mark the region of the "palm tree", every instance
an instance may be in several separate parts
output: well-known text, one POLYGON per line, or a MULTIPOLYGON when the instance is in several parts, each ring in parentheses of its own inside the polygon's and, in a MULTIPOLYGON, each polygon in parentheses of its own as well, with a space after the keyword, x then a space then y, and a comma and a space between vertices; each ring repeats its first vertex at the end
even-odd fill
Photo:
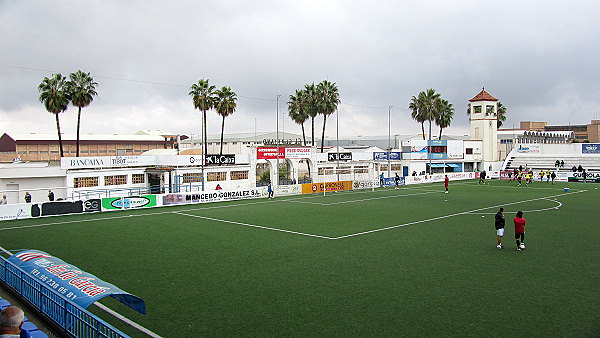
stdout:
POLYGON ((307 115, 311 117, 311 145, 314 146, 314 118, 318 115, 317 98, 317 91, 316 87, 314 83, 305 85, 305 111, 307 115))
POLYGON ((425 139, 424 124, 425 120, 422 113, 422 109, 420 108, 420 104, 418 98, 415 96, 413 96, 409 105, 409 109, 411 110, 411 117, 419 123, 421 124, 422 130, 422 135, 424 141, 425 139))
POLYGON ((61 133, 59 120, 59 116, 58 114, 67 110, 70 98, 67 86, 67 79, 59 73, 55 73, 51 78, 45 77, 42 82, 38 87, 38 91, 40 92, 39 100, 43 103, 47 111, 55 115, 60 151, 60 157, 64 156, 61 133))
POLYGON ((499 100, 497 103, 497 128, 500 128, 503 124, 506 119, 506 108, 499 100))
POLYGON ((335 83, 332 83, 326 80, 324 80, 317 85, 317 92, 318 102, 317 104, 319 113, 323 115, 323 126, 321 144, 321 153, 324 149, 324 144, 326 121, 327 117, 335 112, 340 101, 338 89, 335 83))
POLYGON ((442 99, 438 99, 436 105, 436 113, 435 122, 440 128, 438 139, 441 140, 442 134, 442 130, 450 126, 452 119, 454 115, 454 109, 453 105, 446 100, 442 99))
POLYGON ((296 90, 294 95, 289 96, 288 106, 288 110, 290 118, 297 124, 301 125, 302 131, 303 140, 303 144, 306 145, 306 139, 304 125, 305 121, 310 117, 306 113, 305 105, 306 105, 305 91, 301 90, 296 90))
POLYGON ((207 144, 206 140, 207 136, 206 131, 206 112, 214 107, 215 95, 215 85, 209 85, 209 79, 200 79, 197 84, 193 84, 190 88, 189 94, 193 99, 193 103, 195 108, 203 112, 202 121, 203 124, 202 131, 203 155, 206 156, 207 152, 207 144))
POLYGON ((224 128, 225 118, 230 115, 234 113, 237 107, 237 98, 236 93, 232 91, 230 87, 224 86, 220 89, 215 92, 216 98, 214 107, 217 113, 222 116, 222 123, 220 145, 220 155, 224 154, 223 153, 223 146, 224 128))
POLYGON ((435 108, 436 102, 440 97, 440 93, 435 93, 435 89, 427 89, 427 90, 419 93, 418 98, 419 103, 421 110, 422 108, 423 119, 429 122, 429 139, 431 139, 431 135, 432 121, 435 121, 436 112, 435 108))
POLYGON ((76 154, 77 158, 79 155, 80 133, 80 125, 81 111, 83 107, 87 107, 93 100, 93 96, 97 96, 97 92, 95 91, 97 84, 90 75, 90 73, 85 73, 80 70, 70 74, 70 81, 67 82, 69 94, 73 105, 78 107, 77 125, 76 154))

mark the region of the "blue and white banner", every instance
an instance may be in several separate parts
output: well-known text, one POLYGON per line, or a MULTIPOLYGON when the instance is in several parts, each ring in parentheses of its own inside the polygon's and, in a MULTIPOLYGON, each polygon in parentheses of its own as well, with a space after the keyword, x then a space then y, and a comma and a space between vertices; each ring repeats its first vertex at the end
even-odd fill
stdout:
POLYGON ((388 160, 388 153, 389 155, 389 160, 401 160, 401 153, 399 152, 373 152, 373 160, 388 160))
POLYGON ((600 153, 600 144, 582 144, 582 153, 587 154, 595 154, 600 153))
POLYGON ((45 284, 74 303, 84 308, 86 308, 103 297, 110 296, 116 299, 135 310, 143 314, 147 313, 144 301, 140 298, 129 293, 109 283, 102 281, 97 277, 46 253, 38 250, 25 250, 11 256, 8 261, 14 264, 32 276, 45 284))

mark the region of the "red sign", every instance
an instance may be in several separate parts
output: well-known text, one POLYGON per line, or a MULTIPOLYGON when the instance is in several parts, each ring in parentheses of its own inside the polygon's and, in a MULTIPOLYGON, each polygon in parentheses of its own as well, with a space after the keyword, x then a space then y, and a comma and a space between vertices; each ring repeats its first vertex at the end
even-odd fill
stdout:
POLYGON ((285 148, 283 147, 258 147, 257 150, 257 159, 278 159, 276 158, 284 159, 285 157, 285 148))

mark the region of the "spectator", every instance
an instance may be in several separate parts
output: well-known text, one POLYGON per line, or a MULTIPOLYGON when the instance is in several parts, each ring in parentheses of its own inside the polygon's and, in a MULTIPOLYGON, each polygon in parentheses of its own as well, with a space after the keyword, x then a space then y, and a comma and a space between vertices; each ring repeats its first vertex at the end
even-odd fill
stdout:
POLYGON ((556 160, 555 165, 555 166, 557 169, 560 165, 560 161, 558 160, 556 160))
POLYGON ((19 308, 15 306, 10 306, 3 309, 0 313, 0 337, 19 337, 23 323, 24 317, 24 312, 19 308))
POLYGON ((49 201, 54 201, 54 199, 55 197, 53 192, 51 191, 53 190, 49 190, 48 197, 49 201))
POLYGON ((6 205, 7 203, 7 196, 5 195, 4 194, 1 200, 0 198, 0 205, 6 205))
POLYGON ((577 169, 579 173, 580 172, 583 172, 583 168, 581 164, 580 164, 577 169))
POLYGON ((412 176, 417 176, 417 172, 415 171, 413 171, 412 176))
POLYGON ((576 172, 577 171, 577 167, 574 165, 572 168, 572 172, 576 172))
POLYGON ((28 193, 30 192, 26 192, 25 195, 25 202, 27 203, 31 203, 32 198, 30 194, 28 193))
POLYGON ((216 188, 214 189, 217 190, 222 190, 222 186, 221 188, 220 184, 217 184, 216 188))
POLYGON ((524 170, 523 169, 522 165, 519 165, 519 168, 518 168, 520 172, 524 170))
POLYGON ((560 163, 560 168, 564 168, 564 160, 561 160, 560 163))

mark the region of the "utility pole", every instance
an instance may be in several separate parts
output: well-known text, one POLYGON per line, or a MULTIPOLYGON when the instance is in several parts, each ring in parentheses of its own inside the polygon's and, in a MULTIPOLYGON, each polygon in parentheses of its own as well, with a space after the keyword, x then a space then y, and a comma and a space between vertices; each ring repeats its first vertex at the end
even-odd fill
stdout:
POLYGON ((276 97, 276 126, 277 132, 276 130, 277 145, 276 168, 275 172, 277 184, 275 185, 279 185, 279 142, 280 144, 279 135, 279 100, 281 96, 281 94, 277 94, 276 97))

